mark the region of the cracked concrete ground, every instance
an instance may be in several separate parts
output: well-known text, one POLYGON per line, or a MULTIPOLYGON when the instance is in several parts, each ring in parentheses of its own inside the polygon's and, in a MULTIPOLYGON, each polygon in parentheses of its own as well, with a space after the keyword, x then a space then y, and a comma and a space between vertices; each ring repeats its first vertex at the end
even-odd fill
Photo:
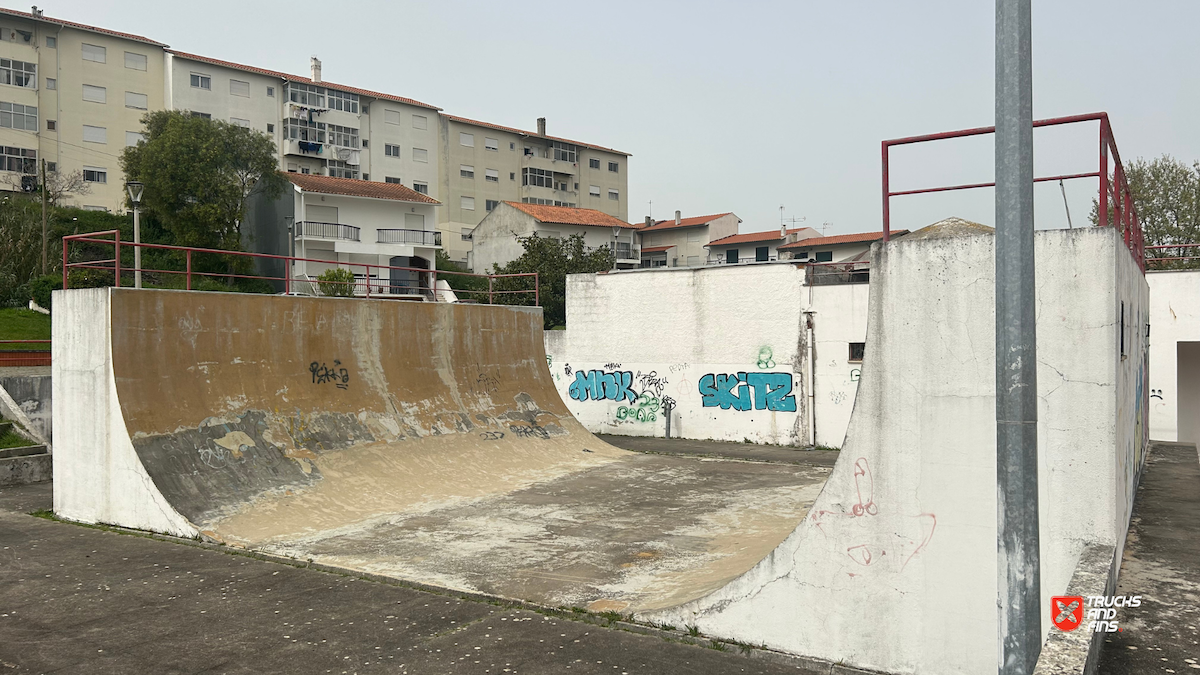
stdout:
POLYGON ((1116 617, 1122 630, 1107 637, 1102 648, 1098 672, 1108 675, 1127 675, 1155 673, 1194 673, 1200 671, 1200 460, 1195 444, 1154 442, 1137 492, 1123 559, 1117 595, 1142 595, 1142 602, 1138 608, 1118 608, 1116 617))

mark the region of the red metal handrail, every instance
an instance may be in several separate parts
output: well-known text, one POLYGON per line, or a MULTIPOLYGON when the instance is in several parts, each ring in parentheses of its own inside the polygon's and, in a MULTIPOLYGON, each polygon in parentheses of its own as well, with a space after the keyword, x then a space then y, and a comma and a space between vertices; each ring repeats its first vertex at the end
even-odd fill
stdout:
MULTIPOLYGON (((303 279, 303 283, 359 286, 363 284, 365 297, 371 297, 372 288, 401 288, 419 293, 428 290, 436 302, 438 297, 437 278, 438 274, 483 278, 488 278, 489 290, 451 290, 456 294, 488 294, 488 304, 493 304, 495 295, 533 294, 535 307, 540 303, 539 273, 482 274, 376 264, 340 262, 283 255, 122 241, 119 229, 63 236, 62 250, 63 264, 63 289, 69 288, 69 270, 74 269, 96 269, 114 272, 114 286, 121 287, 121 270, 186 275, 185 289, 192 290, 192 276, 215 277, 226 279, 257 279, 283 282, 285 293, 292 293, 292 265, 296 262, 315 263, 352 269, 361 267, 365 272, 364 279, 346 282, 303 279), (287 270, 284 277, 218 272, 197 272, 192 270, 192 256, 196 253, 228 255, 284 261, 287 270), (121 246, 183 252, 185 256, 185 270, 122 267, 120 252, 121 246), (114 246, 114 257, 97 260, 69 262, 69 248, 71 243, 88 243, 114 246), (380 270, 413 272, 430 275, 430 286, 395 284, 377 274, 380 270), (533 277, 533 289, 496 290, 492 287, 497 278, 533 277), (373 270, 378 271, 374 278, 371 274, 373 270)), ((410 295, 382 293, 391 297, 410 295)))
MULTIPOLYGON (((1122 231, 1125 245, 1145 272, 1145 252, 1144 237, 1107 113, 1092 113, 1032 121, 1035 128, 1095 121, 1099 123, 1099 167, 1097 171, 1034 178, 1035 183, 1083 178, 1099 178, 1099 226, 1109 226, 1109 197, 1113 203, 1113 225, 1122 231), (1110 152, 1113 160, 1113 171, 1109 179, 1108 162, 1110 152)), ((890 188, 889 165, 889 149, 894 146, 995 133, 995 126, 990 126, 886 140, 881 143, 882 182, 883 240, 890 240, 890 197, 988 187, 994 187, 995 182, 989 182, 925 188, 892 192, 890 188)))

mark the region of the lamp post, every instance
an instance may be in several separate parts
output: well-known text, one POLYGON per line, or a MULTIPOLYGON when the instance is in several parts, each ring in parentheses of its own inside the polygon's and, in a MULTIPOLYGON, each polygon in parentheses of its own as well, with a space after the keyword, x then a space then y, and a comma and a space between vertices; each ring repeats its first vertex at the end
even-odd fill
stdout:
POLYGON ((134 234, 134 250, 135 288, 142 289, 142 273, 140 239, 140 202, 143 196, 144 184, 137 181, 126 182, 127 191, 133 207, 134 220, 133 224, 134 234))
POLYGON ((613 255, 613 271, 618 270, 617 262, 619 238, 622 228, 619 226, 613 226, 612 230, 613 232, 613 245, 612 249, 613 255))

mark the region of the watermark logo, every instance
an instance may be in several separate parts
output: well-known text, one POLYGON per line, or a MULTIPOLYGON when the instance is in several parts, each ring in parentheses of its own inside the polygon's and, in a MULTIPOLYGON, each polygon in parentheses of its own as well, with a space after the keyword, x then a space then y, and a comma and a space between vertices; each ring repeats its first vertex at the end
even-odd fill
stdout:
POLYGON ((1135 608, 1141 605, 1141 596, 1057 596, 1053 596, 1051 600, 1051 619, 1055 626, 1065 632, 1073 631, 1086 623, 1088 632, 1107 633, 1122 631, 1116 616, 1117 608, 1127 607, 1135 608))
POLYGON ((1051 613, 1053 624, 1062 631, 1072 631, 1079 627, 1083 617, 1083 596, 1053 596, 1051 604, 1052 608, 1051 613))

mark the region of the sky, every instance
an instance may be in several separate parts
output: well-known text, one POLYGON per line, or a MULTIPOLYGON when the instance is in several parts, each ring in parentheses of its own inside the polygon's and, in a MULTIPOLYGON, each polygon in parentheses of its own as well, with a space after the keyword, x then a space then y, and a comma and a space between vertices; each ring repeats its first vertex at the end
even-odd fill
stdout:
MULTIPOLYGON (((48 16, 139 34, 180 50, 304 76, 311 55, 322 59, 324 80, 415 98, 461 116, 531 130, 546 116, 548 133, 629 152, 629 220, 733 212, 743 219, 742 232, 777 229, 783 216, 790 226, 812 226, 830 235, 881 229, 881 140, 994 124, 994 2, 623 2, 520 4, 498 1, 309 1, 59 0, 40 6, 48 16)), ((1200 158, 1199 3, 1194 0, 1057 0, 1033 2, 1034 119, 1108 111, 1123 161, 1170 154, 1189 163, 1200 158)), ((992 181, 992 136, 897 148, 891 166, 892 190, 992 181)), ((892 228, 916 229, 949 215, 991 224, 995 221, 992 189, 892 198, 892 228)), ((1098 124, 1089 123, 1035 133, 1035 172, 1041 176, 1097 170, 1098 124)), ((1038 228, 1068 226, 1060 185, 1042 182, 1034 191, 1038 228)), ((1064 184, 1073 224, 1084 223, 1099 184, 1089 179, 1064 184)))

